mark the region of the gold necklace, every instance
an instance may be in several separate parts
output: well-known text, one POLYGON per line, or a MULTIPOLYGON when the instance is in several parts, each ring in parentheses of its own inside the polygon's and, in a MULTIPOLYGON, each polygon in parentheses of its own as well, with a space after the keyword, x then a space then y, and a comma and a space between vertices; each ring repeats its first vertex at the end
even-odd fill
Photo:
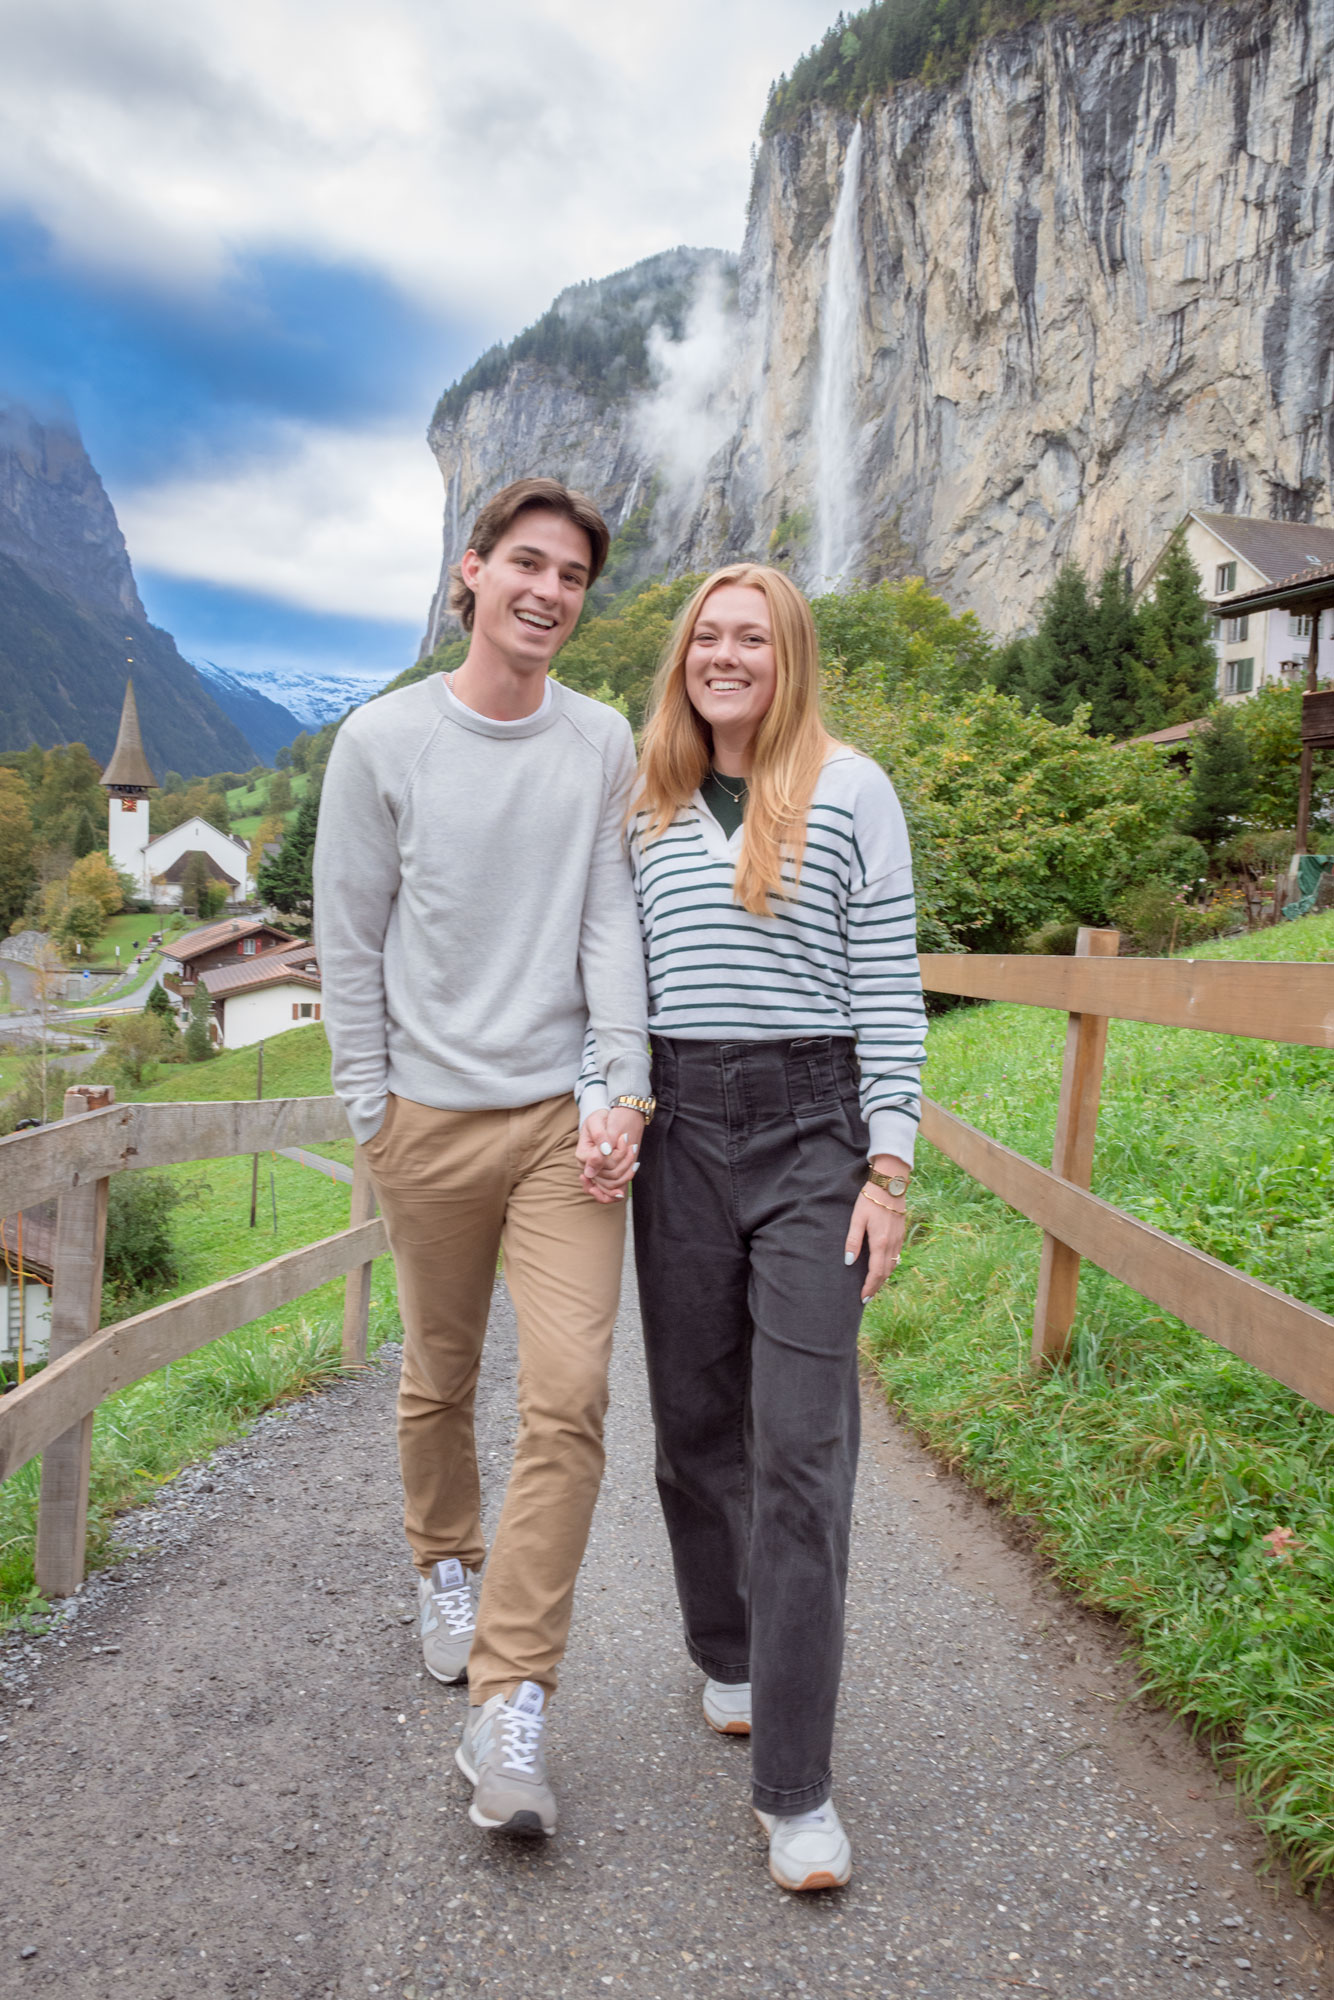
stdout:
POLYGON ((715 768, 712 773, 714 779, 735 804, 740 804, 745 800, 748 790, 748 782, 744 777, 739 780, 740 790, 734 792, 724 776, 715 768))

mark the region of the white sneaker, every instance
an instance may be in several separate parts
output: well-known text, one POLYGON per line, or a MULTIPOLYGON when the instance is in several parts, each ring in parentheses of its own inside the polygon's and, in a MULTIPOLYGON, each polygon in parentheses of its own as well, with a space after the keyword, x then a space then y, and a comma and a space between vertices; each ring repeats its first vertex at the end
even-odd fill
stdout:
POLYGON ((719 1733, 748 1736, 751 1732, 751 1684, 726 1684, 708 1678, 703 1689, 702 1704, 704 1715, 710 1726, 719 1733))
POLYGON ((769 1837, 769 1868, 772 1879, 781 1889, 796 1892, 845 1886, 852 1871, 851 1845, 831 1801, 819 1807, 793 1816, 778 1816, 753 1808, 759 1823, 769 1837))
POLYGON ((430 1578, 419 1577, 419 1627, 425 1666, 435 1679, 449 1685, 465 1680, 476 1621, 477 1584, 456 1558, 434 1564, 430 1578))
POLYGON ((554 1833, 557 1821, 556 1802, 546 1774, 543 1740, 545 1696, 540 1686, 524 1680, 507 1703, 500 1693, 469 1709, 455 1757, 456 1765, 475 1789, 468 1817, 480 1828, 521 1835, 554 1833))

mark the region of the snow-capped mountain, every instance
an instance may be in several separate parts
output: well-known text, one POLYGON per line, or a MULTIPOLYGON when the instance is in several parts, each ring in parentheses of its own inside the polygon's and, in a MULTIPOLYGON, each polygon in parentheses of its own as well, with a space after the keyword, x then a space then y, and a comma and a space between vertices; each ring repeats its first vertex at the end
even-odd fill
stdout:
MULTIPOLYGON (((289 742, 301 729, 314 730, 341 716, 382 689, 393 675, 383 672, 312 672, 296 664, 251 669, 232 667, 225 670, 206 660, 196 661, 197 670, 220 705, 232 712, 227 703, 260 700, 292 717, 293 727, 278 741, 289 742)), ((259 750, 253 726, 241 725, 259 750)))

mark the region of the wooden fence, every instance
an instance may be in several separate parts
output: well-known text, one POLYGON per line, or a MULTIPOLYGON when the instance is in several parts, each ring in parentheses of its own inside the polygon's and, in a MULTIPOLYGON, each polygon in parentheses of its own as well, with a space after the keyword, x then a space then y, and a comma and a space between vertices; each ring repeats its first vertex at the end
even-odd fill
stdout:
POLYGON ((1075 1312, 1080 1259, 1087 1259, 1185 1323, 1326 1410, 1334 1411, 1334 1319, 1158 1230, 1089 1192, 1108 1018, 1189 1028, 1327 1049, 1334 1048, 1334 965, 1116 959, 1117 932, 1080 930, 1076 957, 923 955, 922 978, 927 991, 1062 1009, 1069 1013, 1052 1170, 1044 1169, 928 1099, 923 1106, 922 1134, 930 1143, 1045 1232, 1031 1346, 1035 1365, 1057 1361, 1067 1349, 1075 1312))
POLYGON ((344 1111, 336 1098, 117 1105, 109 1088, 83 1085, 66 1092, 62 1121, 0 1141, 0 1215, 59 1197, 48 1366, 0 1400, 0 1482, 40 1452, 43 1456, 36 1553, 37 1586, 48 1598, 68 1594, 83 1580, 93 1412, 107 1396, 336 1277, 347 1276, 341 1355, 348 1366, 365 1361, 372 1261, 389 1248, 360 1148, 355 1162, 349 1227, 344 1231, 99 1331, 109 1179, 113 1173, 336 1140, 350 1136, 344 1111))

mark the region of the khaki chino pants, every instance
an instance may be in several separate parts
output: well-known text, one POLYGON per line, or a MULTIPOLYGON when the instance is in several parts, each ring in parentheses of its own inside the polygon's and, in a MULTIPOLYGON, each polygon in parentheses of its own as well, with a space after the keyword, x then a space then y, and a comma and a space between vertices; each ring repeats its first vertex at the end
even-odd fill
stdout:
POLYGON ((518 1430, 513 1467, 484 1580, 469 1670, 470 1701, 476 1705, 528 1678, 551 1694, 568 1635, 573 1594, 604 1466, 602 1432, 613 1325, 619 1299, 626 1207, 597 1204, 582 1191, 575 1152, 579 1117, 570 1094, 513 1110, 441 1111, 390 1095, 383 1125, 365 1149, 395 1260, 404 1345, 397 1421, 407 1537, 420 1573, 451 1556, 475 1571, 485 1560, 473 1407, 499 1250, 518 1321, 518 1430))

